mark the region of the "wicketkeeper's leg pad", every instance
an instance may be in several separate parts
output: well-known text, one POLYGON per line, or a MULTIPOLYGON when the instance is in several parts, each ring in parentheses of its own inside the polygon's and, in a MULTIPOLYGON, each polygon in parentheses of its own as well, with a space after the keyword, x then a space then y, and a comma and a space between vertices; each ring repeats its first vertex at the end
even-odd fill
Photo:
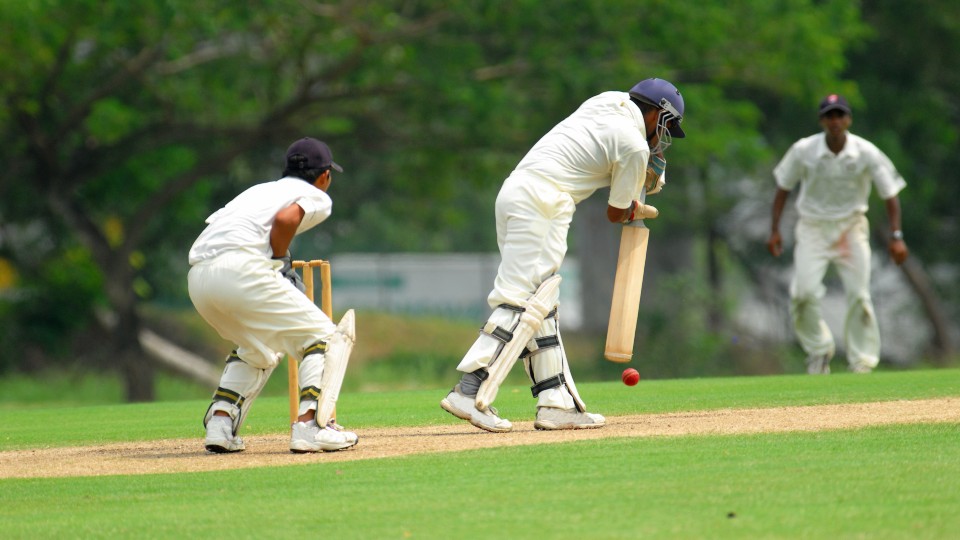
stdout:
POLYGON ((326 365, 326 356, 329 346, 326 341, 318 340, 305 349, 299 367, 298 380, 300 384, 299 393, 299 415, 305 414, 310 410, 316 410, 318 401, 322 391, 322 378, 326 365))
POLYGON ((519 315, 512 330, 507 330, 501 327, 491 328, 489 324, 480 331, 501 340, 502 344, 495 358, 492 359, 487 369, 488 375, 481 384, 476 397, 477 410, 484 411, 494 402, 500 386, 526 345, 540 328, 545 318, 557 303, 559 296, 559 285, 562 277, 554 275, 541 283, 534 295, 520 305, 513 308, 519 315))
POLYGON ((219 385, 214 394, 211 403, 204 416, 203 422, 204 428, 216 411, 223 411, 229 414, 233 424, 233 435, 237 434, 255 399, 263 388, 274 368, 262 369, 256 368, 243 361, 239 356, 236 350, 227 357, 227 362, 221 377, 219 385))
MULTIPOLYGON (((301 391, 300 414, 304 414, 312 408, 316 408, 316 421, 321 427, 326 426, 333 416, 351 353, 356 340, 355 325, 355 312, 351 309, 346 312, 341 319, 334 333, 326 344, 326 350, 321 358, 315 358, 319 361, 321 373, 319 380, 319 389, 313 386, 306 385, 301 391), (313 392, 317 391, 316 398, 313 392)), ((303 365, 311 364, 307 360, 314 354, 304 357, 303 365)))

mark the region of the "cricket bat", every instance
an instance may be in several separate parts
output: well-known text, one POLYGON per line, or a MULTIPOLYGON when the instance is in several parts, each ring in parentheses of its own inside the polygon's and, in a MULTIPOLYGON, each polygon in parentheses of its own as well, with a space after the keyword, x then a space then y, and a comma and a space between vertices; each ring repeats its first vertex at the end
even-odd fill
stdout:
POLYGON ((623 363, 629 362, 632 357, 649 235, 649 229, 644 225, 644 220, 640 219, 624 225, 622 231, 611 305, 604 356, 607 360, 623 363))

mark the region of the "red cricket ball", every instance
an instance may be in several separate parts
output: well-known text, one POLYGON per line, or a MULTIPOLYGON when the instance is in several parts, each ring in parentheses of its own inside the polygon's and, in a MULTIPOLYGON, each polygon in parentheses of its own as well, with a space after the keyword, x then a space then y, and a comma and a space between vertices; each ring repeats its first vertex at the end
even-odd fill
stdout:
POLYGON ((634 386, 639 382, 640 378, 640 374, 636 369, 632 368, 628 368, 623 371, 621 378, 624 384, 628 386, 634 386))

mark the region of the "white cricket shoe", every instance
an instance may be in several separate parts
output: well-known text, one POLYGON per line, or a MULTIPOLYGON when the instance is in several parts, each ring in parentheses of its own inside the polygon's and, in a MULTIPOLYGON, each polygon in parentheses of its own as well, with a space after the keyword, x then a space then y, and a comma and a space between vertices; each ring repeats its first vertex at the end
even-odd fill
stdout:
POLYGON ((231 417, 215 415, 211 417, 206 426, 205 448, 208 452, 215 453, 228 453, 242 451, 245 449, 244 443, 240 437, 233 435, 233 423, 231 417))
POLYGON ((857 374, 868 374, 872 372, 873 368, 867 365, 861 364, 856 364, 849 367, 850 372, 857 374))
POLYGON ((807 366, 807 373, 812 375, 823 374, 830 374, 830 365, 831 355, 827 354, 820 354, 818 355, 809 355, 806 360, 807 366))
POLYGON ((550 407, 538 407, 536 419, 534 423, 534 427, 539 430, 561 430, 598 428, 605 425, 605 419, 603 415, 592 413, 580 412, 575 409, 562 409, 550 407))
POLYGON ((466 396, 461 391, 458 383, 440 403, 443 409, 456 417, 467 421, 476 427, 491 432, 508 432, 512 430, 512 423, 508 420, 499 417, 496 409, 491 406, 486 412, 476 409, 475 397, 466 396))
POLYGON ((348 448, 357 444, 359 438, 355 433, 343 430, 338 424, 330 424, 321 429, 315 421, 308 422, 297 422, 292 425, 290 449, 292 453, 306 453, 323 451, 328 452, 336 451, 348 448))

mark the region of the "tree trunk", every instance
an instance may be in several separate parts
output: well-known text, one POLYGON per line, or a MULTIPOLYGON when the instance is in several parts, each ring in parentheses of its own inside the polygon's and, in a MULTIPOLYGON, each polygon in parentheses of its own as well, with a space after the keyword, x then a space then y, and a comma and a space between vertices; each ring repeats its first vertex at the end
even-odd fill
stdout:
POLYGON ((129 402, 138 402, 153 401, 155 397, 155 365, 145 353, 140 343, 142 324, 137 308, 139 300, 134 291, 133 282, 135 275, 128 264, 104 264, 107 297, 113 311, 110 320, 106 321, 110 341, 105 348, 113 358, 110 364, 115 366, 123 381, 125 399, 129 402))
POLYGON ((113 342, 109 348, 113 354, 124 385, 124 395, 127 402, 140 402, 153 401, 155 397, 155 366, 144 352, 140 344, 139 338, 141 330, 141 323, 135 309, 128 309, 123 313, 118 313, 117 323, 110 333, 113 342))
POLYGON ((935 360, 942 365, 955 353, 950 336, 950 329, 948 319, 940 302, 938 295, 934 289, 927 273, 920 262, 915 256, 911 255, 901 266, 904 275, 919 299, 933 331, 933 353, 935 360))
MULTIPOLYGON (((950 335, 950 326, 948 318, 931 281, 928 274, 915 254, 911 254, 901 266, 901 270, 920 302, 922 306, 933 333, 932 353, 934 358, 942 366, 955 352, 950 335)), ((874 225, 873 230, 874 238, 878 244, 884 246, 884 251, 889 241, 887 232, 881 225, 874 225)))
POLYGON ((723 295, 721 270, 717 252, 723 240, 716 226, 711 222, 707 228, 707 265, 708 281, 711 293, 707 306, 707 325, 711 332, 717 333, 721 331, 723 323, 722 301, 723 295))

